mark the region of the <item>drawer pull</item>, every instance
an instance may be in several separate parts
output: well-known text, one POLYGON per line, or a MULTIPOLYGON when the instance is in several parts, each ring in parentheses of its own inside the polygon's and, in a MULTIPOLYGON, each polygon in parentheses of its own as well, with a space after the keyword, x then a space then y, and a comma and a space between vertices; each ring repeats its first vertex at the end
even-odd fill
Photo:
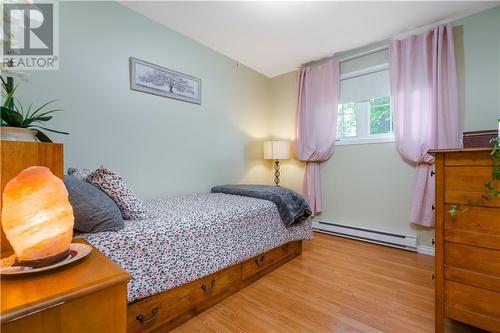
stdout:
POLYGON ((141 314, 137 315, 136 319, 139 321, 140 321, 141 325, 146 325, 156 320, 159 309, 159 307, 154 307, 152 311, 152 314, 150 318, 146 318, 145 316, 141 314))
POLYGON ((209 292, 210 294, 213 289, 215 285, 216 280, 214 279, 213 278, 210 284, 210 286, 208 286, 204 284, 201 285, 201 289, 202 289, 204 293, 208 294, 209 292))
POLYGON ((433 170, 432 169, 430 176, 431 174, 431 177, 435 175, 435 171, 433 170))
POLYGON ((289 250, 289 244, 285 244, 281 246, 281 248, 284 252, 288 252, 289 250))
POLYGON ((255 260, 255 264, 258 265, 256 266, 260 268, 263 264, 264 260, 264 256, 262 255, 260 258, 256 259, 255 260))

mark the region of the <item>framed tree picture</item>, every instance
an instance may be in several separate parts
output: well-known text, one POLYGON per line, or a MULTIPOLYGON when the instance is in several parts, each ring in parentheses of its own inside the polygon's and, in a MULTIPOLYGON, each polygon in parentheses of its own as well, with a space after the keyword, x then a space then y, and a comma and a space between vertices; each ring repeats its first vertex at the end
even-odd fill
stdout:
POLYGON ((150 63, 136 58, 130 57, 130 88, 133 90, 157 95, 197 104, 201 104, 201 79, 150 63))

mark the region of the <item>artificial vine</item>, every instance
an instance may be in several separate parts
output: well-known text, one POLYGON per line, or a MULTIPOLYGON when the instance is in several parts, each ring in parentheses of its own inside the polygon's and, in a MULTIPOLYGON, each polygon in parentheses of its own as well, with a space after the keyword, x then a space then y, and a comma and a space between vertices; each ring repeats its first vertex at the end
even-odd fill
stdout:
MULTIPOLYGON (((489 142, 493 144, 493 148, 491 154, 494 163, 492 173, 492 177, 484 184, 485 190, 482 194, 480 199, 475 201, 469 200, 467 205, 474 206, 479 206, 481 203, 489 201, 500 196, 500 189, 496 187, 495 181, 500 181, 500 138, 494 138, 489 142)), ((451 206, 449 213, 453 218, 460 212, 464 212, 468 209, 466 208, 460 211, 460 205, 456 204, 451 206)))

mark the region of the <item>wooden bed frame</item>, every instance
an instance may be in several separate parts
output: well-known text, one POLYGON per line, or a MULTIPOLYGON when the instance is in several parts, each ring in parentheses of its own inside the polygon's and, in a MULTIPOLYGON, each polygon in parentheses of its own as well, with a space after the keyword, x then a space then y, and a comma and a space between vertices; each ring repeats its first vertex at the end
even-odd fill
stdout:
POLYGON ((178 326, 219 302, 254 282, 289 261, 300 255, 302 251, 302 241, 293 241, 256 256, 241 263, 236 264, 205 277, 141 300, 130 303, 127 310, 127 333, 166 332, 178 326))

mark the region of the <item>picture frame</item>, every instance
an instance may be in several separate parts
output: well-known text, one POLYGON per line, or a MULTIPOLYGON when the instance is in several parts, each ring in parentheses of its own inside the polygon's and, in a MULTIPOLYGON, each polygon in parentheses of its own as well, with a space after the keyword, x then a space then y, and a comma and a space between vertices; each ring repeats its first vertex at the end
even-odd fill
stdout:
POLYGON ((142 60, 130 56, 130 89, 137 91, 174 99, 201 105, 201 79, 187 74, 182 73, 142 60))

